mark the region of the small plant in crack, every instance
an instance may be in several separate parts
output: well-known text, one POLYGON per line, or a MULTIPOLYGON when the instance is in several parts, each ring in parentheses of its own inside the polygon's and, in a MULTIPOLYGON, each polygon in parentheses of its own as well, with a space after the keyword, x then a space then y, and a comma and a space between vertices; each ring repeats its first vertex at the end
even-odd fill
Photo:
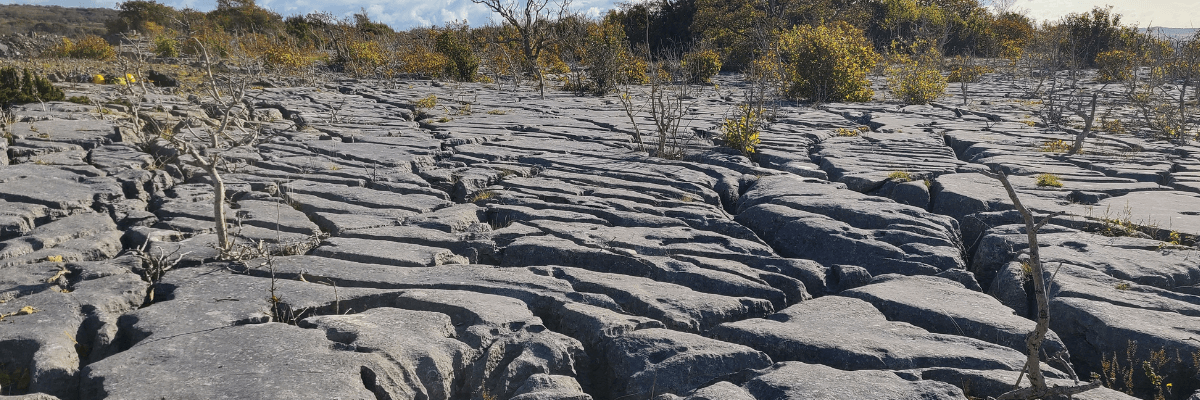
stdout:
POLYGON ((349 99, 343 99, 340 104, 335 107, 330 107, 330 114, 329 123, 340 123, 344 121, 344 116, 339 115, 345 106, 349 99))
POLYGON ((1054 187, 1059 188, 1063 187, 1063 184, 1058 176, 1048 173, 1044 173, 1037 176, 1036 179, 1037 179, 1036 183, 1038 187, 1054 187))
POLYGON ((909 182, 914 180, 914 177, 909 173, 905 171, 892 171, 887 177, 888 179, 893 181, 899 183, 909 182))
POLYGON ((168 253, 161 248, 155 248, 157 255, 150 247, 150 240, 148 240, 133 250, 134 254, 142 262, 142 267, 141 274, 143 279, 150 284, 147 291, 145 304, 149 304, 154 302, 159 283, 166 272, 178 264, 189 252, 180 253, 178 248, 168 253))
POLYGON ((475 193, 469 200, 469 202, 474 203, 488 200, 493 199, 497 196, 496 192, 489 190, 485 190, 475 193))

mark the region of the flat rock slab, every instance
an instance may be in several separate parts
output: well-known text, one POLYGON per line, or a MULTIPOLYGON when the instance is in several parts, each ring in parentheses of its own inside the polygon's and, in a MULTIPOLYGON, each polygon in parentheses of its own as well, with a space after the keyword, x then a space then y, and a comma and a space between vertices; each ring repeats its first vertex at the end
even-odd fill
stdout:
POLYGON ((29 122, 19 122, 12 127, 12 135, 25 138, 17 142, 30 141, 41 141, 74 144, 89 150, 99 146, 121 141, 121 136, 111 122, 88 119, 75 120, 57 119, 52 119, 43 121, 29 122))
MULTIPOLYGON (((1093 269, 1116 278, 1169 290, 1200 283, 1200 264, 1195 263, 1195 251, 1190 249, 1164 247, 1164 243, 1156 240, 1130 237, 1109 237, 1048 224, 1039 235, 1040 256, 1044 265, 1051 266, 1061 263, 1093 269)), ((981 239, 971 268, 980 278, 981 283, 990 284, 991 277, 1011 261, 1016 259, 1028 249, 1024 225, 1004 225, 993 229, 981 239)))
MULTIPOLYGON (((854 297, 869 302, 891 321, 903 321, 935 333, 965 336, 1009 347, 1018 351, 1026 351, 1025 336, 1035 328, 1035 322, 1022 317, 991 296, 967 289, 959 283, 938 277, 884 275, 875 278, 871 284, 841 292, 842 296, 854 297)), ((1048 354, 1053 355, 1061 351, 1066 351, 1066 347, 1054 332, 1049 332, 1043 345, 1048 354)))
POLYGON ((826 265, 845 264, 861 266, 874 274, 894 273, 932 275, 948 269, 964 269, 965 263, 961 258, 957 222, 950 218, 929 213, 922 209, 839 188, 835 185, 785 176, 759 178, 748 192, 742 195, 735 220, 752 229, 783 256, 810 259, 826 265))
POLYGON ((890 179, 889 175, 898 172, 906 173, 914 179, 920 180, 957 172, 965 163, 957 159, 952 149, 945 146, 940 136, 915 131, 906 133, 871 133, 864 136, 831 139, 821 143, 813 157, 832 180, 845 183, 849 189, 865 193, 877 189, 890 179))
POLYGON ((515 240, 504 249, 501 265, 507 267, 546 266, 560 266, 576 268, 601 273, 637 276, 707 294, 736 297, 753 297, 767 300, 774 304, 788 304, 789 295, 793 302, 805 297, 807 293, 800 291, 798 286, 786 292, 768 285, 764 280, 744 276, 717 268, 701 267, 705 262, 690 262, 659 256, 645 256, 619 249, 611 251, 605 249, 580 245, 568 240, 550 236, 525 236, 515 240))
POLYGON ((341 259, 351 261, 408 267, 429 267, 450 264, 466 264, 470 261, 465 257, 454 254, 451 250, 414 244, 375 240, 334 237, 327 240, 320 246, 312 251, 311 255, 341 259))
POLYGON ((91 171, 86 168, 82 171, 46 165, 24 164, 4 168, 5 176, 0 179, 0 196, 7 201, 43 205, 62 215, 86 212, 92 212, 97 203, 111 202, 124 196, 120 184, 111 178, 106 178, 94 174, 104 174, 98 170, 91 171))
POLYGON ((308 142, 308 147, 316 153, 370 164, 373 163, 383 167, 398 168, 404 171, 412 172, 422 167, 433 165, 435 161, 433 156, 422 154, 412 154, 404 147, 383 145, 376 143, 346 143, 331 140, 327 141, 308 142))
POLYGON ((934 400, 967 399, 961 389, 950 384, 931 380, 910 381, 888 371, 845 371, 822 365, 797 362, 785 362, 777 364, 762 375, 755 378, 745 384, 746 391, 758 399, 794 399, 849 400, 866 399, 897 400, 920 399, 934 400))
MULTIPOLYGON (((1128 364, 1137 360, 1149 360, 1151 352, 1166 350, 1167 354, 1190 355, 1200 353, 1200 342, 1195 341, 1200 325, 1200 317, 1182 315, 1175 313, 1123 307, 1109 303, 1061 296, 1052 300, 1050 306, 1052 328, 1057 331, 1071 349, 1078 373, 1086 376, 1091 373, 1102 373, 1102 357, 1122 356, 1120 362, 1128 364), (1131 359, 1124 359, 1132 348, 1133 352, 1131 359)), ((1187 371, 1195 371, 1198 366, 1194 357, 1181 356, 1179 361, 1166 363, 1157 373, 1163 376, 1171 376, 1187 371)), ((1151 387, 1143 374, 1135 374, 1134 385, 1136 389, 1146 390, 1151 387)))
MULTIPOLYGON (((1048 293, 1052 298, 1070 297, 1110 303, 1117 306, 1182 314, 1186 316, 1200 317, 1200 293, 1193 294, 1159 288, 1109 276, 1101 271, 1078 265, 1064 263, 1060 266, 1055 264, 1053 283, 1048 286, 1048 293)), ((1006 266, 992 287, 991 294, 1006 305, 1017 311, 1019 315, 1030 315, 1029 298, 1024 289, 1025 276, 1020 261, 1015 261, 1006 266)))
POLYGON ((399 209, 422 213, 431 211, 452 204, 447 201, 437 197, 417 194, 402 194, 365 188, 308 181, 295 181, 282 185, 281 190, 291 193, 307 194, 342 203, 352 204, 370 208, 383 209, 399 209))
POLYGON ((118 398, 139 399, 181 398, 224 398, 243 397, 266 398, 304 398, 316 393, 344 399, 376 399, 375 395, 364 378, 364 371, 372 362, 367 355, 351 351, 335 349, 323 330, 305 329, 279 323, 268 323, 237 326, 228 326, 150 341, 86 367, 82 372, 80 399, 118 398))
POLYGON ((108 215, 96 213, 87 213, 67 217, 44 224, 33 229, 22 237, 0 242, 0 260, 25 255, 40 250, 54 247, 71 240, 82 238, 98 236, 108 232, 116 231, 116 226, 108 215))
POLYGON ((454 383, 463 381, 468 366, 478 352, 457 339, 455 329, 449 316, 435 312, 406 310, 394 308, 372 308, 357 314, 316 316, 301 320, 299 326, 324 331, 326 339, 350 346, 355 352, 384 354, 395 364, 375 367, 387 369, 379 371, 370 370, 367 375, 372 376, 376 382, 375 393, 385 393, 391 398, 411 398, 448 399, 454 388, 454 383), (396 381, 384 378, 407 378, 396 381))
MULTIPOLYGON (((971 370, 944 368, 930 368, 919 370, 895 371, 896 374, 912 380, 919 379, 930 381, 939 381, 962 388, 964 393, 972 398, 989 397, 996 397, 1013 390, 1013 382, 1017 382, 1020 372, 1016 371, 992 370, 971 370)), ((1136 400, 1136 397, 1114 390, 1102 386, 1073 396, 1074 399, 1087 400, 1136 400)), ((1046 379, 1047 386, 1075 386, 1076 382, 1069 379, 1046 379)), ((1028 380, 1023 378, 1020 387, 1025 388, 1031 387, 1028 380)))
POLYGON ((666 393, 682 394, 698 388, 714 379, 748 370, 762 369, 772 365, 771 360, 763 353, 745 346, 705 338, 697 335, 662 329, 643 329, 615 338, 608 344, 606 356, 614 380, 610 396, 617 397, 627 396, 640 397, 666 393))
POLYGON ((845 370, 882 369, 899 369, 940 366, 951 366, 955 368, 1020 370, 1024 364, 1024 355, 1013 349, 966 337, 932 333, 907 323, 890 321, 869 303, 858 299, 838 296, 826 296, 795 305, 765 319, 749 319, 720 325, 711 332, 714 338, 746 345, 764 352, 776 361, 797 361, 822 364, 845 370))
POLYGON ((1101 213, 1108 211, 1114 218, 1123 218, 1127 215, 1131 222, 1144 226, 1155 226, 1161 229, 1200 236, 1200 194, 1175 191, 1144 191, 1131 193, 1102 200, 1092 208, 1092 217, 1101 217, 1101 213))
POLYGON ((555 267, 534 268, 534 270, 569 282, 576 291, 605 295, 614 300, 627 313, 659 320, 669 328, 691 332, 701 332, 726 321, 763 316, 774 309, 769 301, 754 298, 726 296, 697 292, 680 285, 655 281, 650 279, 618 274, 595 272, 577 268, 555 267))
POLYGON ((70 263, 51 262, 3 268, 0 280, 0 315, 4 315, 0 332, 0 371, 15 379, 5 384, 17 386, 18 392, 23 385, 31 392, 41 392, 68 399, 75 398, 80 364, 105 357, 118 350, 113 342, 117 329, 117 320, 121 315, 138 307, 144 299, 146 283, 128 268, 137 260, 130 258, 114 261, 70 263), (28 379, 20 385, 22 374, 28 379))
MULTIPOLYGON (((565 300, 568 294, 574 291, 568 282, 532 272, 525 269, 502 269, 484 265, 445 265, 434 268, 412 268, 378 264, 361 263, 332 258, 308 256, 275 257, 276 275, 291 280, 303 280, 336 284, 340 287, 358 286, 385 289, 435 289, 468 291, 485 294, 494 294, 519 299, 530 305, 541 305, 556 299, 565 300)), ((266 277, 270 277, 264 270, 254 269, 246 272, 266 277)), ((266 260, 252 260, 250 264, 258 264, 266 260)))

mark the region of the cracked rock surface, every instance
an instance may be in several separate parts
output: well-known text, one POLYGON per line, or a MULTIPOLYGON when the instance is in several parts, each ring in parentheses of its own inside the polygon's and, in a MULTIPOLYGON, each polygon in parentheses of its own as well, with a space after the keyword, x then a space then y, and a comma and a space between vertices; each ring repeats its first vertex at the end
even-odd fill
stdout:
MULTIPOLYGON (((170 162, 177 155, 162 142, 144 142, 114 115, 67 103, 15 106, 0 179, 0 395, 66 399, 287 398, 501 400, 732 399, 967 399, 1004 394, 1022 372, 1033 301, 1021 263, 1029 257, 1023 226, 1000 185, 979 172, 1004 168, 1027 206, 1040 214, 1057 213, 1040 236, 1053 314, 1042 366, 1052 384, 1109 372, 1109 359, 1134 372, 1134 394, 1146 395, 1153 385, 1135 364, 1165 350, 1170 362, 1156 368, 1181 400, 1200 388, 1200 251, 1190 246, 1200 232, 1199 147, 1100 132, 1079 156, 1040 151, 1042 142, 1072 139, 1068 132, 1022 123, 1031 106, 990 78, 972 88, 971 106, 877 104, 784 105, 761 133, 762 145, 751 159, 717 146, 722 116, 737 103, 710 91, 695 98, 679 142, 682 159, 659 159, 634 141, 634 122, 650 144, 657 139, 646 114, 630 119, 611 98, 496 90, 483 85, 344 81, 313 87, 256 89, 248 92, 240 125, 261 132, 257 144, 226 156, 224 208, 242 258, 223 260, 215 249, 212 181, 201 171, 170 162), (436 110, 418 110, 412 103, 433 94, 444 103, 436 110), (1036 175, 1059 175, 1063 188, 1038 187, 1036 175)), ((148 95, 134 100, 144 117, 172 127, 184 116, 208 119, 203 105, 178 96, 148 95)), ((1129 399, 1123 389, 1090 391, 1077 399, 1129 399)), ((735 77, 719 77, 721 88, 738 88, 735 77)))

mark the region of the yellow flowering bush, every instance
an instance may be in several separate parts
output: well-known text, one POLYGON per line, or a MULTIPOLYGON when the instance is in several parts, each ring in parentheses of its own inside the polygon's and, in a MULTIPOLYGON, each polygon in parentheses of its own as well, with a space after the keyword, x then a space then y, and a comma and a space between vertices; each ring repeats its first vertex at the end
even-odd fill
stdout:
POLYGON ((155 36, 153 43, 154 43, 153 51, 158 57, 171 58, 179 57, 180 53, 178 41, 174 37, 163 35, 155 36))
POLYGON ((1096 57, 1095 62, 1098 67, 1097 80, 1104 83, 1128 81, 1133 78, 1133 70, 1136 59, 1135 54, 1132 52, 1116 49, 1099 53, 1096 57))
POLYGON ((760 116, 758 110, 748 105, 742 105, 738 107, 738 113, 732 118, 726 118, 722 127, 724 143, 727 147, 737 150, 745 156, 749 156, 755 152, 757 147, 760 143, 758 124, 760 116))
POLYGON ((712 78, 720 72, 722 66, 720 56, 716 51, 707 49, 689 52, 684 55, 682 61, 682 65, 688 73, 692 83, 710 83, 712 78))
POLYGON ((77 44, 68 38, 63 38, 61 43, 51 49, 51 53, 61 57, 78 58, 76 59, 110 60, 116 58, 116 53, 113 47, 101 37, 94 35, 89 35, 82 38, 77 44))
POLYGON ((401 71, 408 74, 420 75, 427 77, 434 77, 439 76, 447 70, 447 67, 451 62, 449 58, 440 52, 433 51, 425 46, 419 44, 415 44, 400 50, 398 56, 401 71))
POLYGON ((888 87, 891 94, 898 99, 906 104, 912 105, 917 104, 927 104, 935 100, 943 94, 948 85, 947 80, 937 69, 923 63, 908 61, 888 68, 888 87))
POLYGON ((866 76, 880 58, 861 30, 843 22, 837 22, 815 27, 801 25, 781 34, 776 45, 783 65, 788 97, 795 99, 808 99, 814 101, 869 101, 874 95, 866 76))

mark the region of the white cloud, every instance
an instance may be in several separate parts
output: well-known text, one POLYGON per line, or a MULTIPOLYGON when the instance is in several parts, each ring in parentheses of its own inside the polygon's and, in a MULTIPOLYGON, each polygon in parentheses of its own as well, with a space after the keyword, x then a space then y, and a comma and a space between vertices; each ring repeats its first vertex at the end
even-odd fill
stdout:
POLYGON ((1193 0, 1114 0, 1092 1, 1052 0, 1019 0, 1014 3, 1016 8, 1028 10, 1028 15, 1042 21, 1052 21, 1068 14, 1087 12, 1098 6, 1112 5, 1114 12, 1122 15, 1122 24, 1134 24, 1142 27, 1151 26, 1159 26, 1181 28, 1193 28, 1200 27, 1200 2, 1193 0))

